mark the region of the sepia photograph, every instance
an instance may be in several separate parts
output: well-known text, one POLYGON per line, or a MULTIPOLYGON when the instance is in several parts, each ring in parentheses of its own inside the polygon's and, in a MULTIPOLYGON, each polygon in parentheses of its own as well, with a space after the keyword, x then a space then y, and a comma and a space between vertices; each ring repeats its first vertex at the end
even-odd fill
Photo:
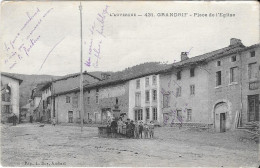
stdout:
POLYGON ((255 1, 6 1, 2 0, 1 5, 0 48, 1 114, 0 132, 1 142, 1 167, 7 167, 260 167, 259 147, 260 79, 259 2, 255 1))

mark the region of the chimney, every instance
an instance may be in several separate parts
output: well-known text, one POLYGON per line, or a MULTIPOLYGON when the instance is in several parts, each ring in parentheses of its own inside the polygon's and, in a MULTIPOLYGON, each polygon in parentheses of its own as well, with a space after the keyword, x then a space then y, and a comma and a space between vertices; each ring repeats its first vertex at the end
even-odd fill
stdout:
POLYGON ((110 74, 106 73, 101 73, 101 78, 102 80, 106 80, 110 78, 110 74))
POLYGON ((240 39, 232 38, 230 40, 230 46, 238 44, 242 44, 240 39))
POLYGON ((181 61, 183 61, 189 59, 188 54, 188 52, 181 52, 181 61))

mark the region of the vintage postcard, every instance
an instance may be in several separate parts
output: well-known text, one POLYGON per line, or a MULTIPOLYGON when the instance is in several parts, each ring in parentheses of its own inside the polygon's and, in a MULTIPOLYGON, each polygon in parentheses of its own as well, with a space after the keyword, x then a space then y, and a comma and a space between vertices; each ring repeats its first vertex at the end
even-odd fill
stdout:
POLYGON ((1 1, 1 40, 0 44, 1 98, 1 166, 6 167, 157 167, 259 167, 259 149, 260 59, 259 26, 259 3, 255 1, 240 2, 236 1, 225 2, 206 1, 79 1, 1 1))

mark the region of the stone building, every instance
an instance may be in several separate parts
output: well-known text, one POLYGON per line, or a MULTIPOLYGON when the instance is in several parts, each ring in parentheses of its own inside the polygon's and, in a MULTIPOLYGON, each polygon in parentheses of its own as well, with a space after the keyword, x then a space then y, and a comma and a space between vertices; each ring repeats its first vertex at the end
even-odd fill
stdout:
POLYGON ((163 118, 164 124, 169 124, 180 123, 190 125, 210 125, 218 132, 222 132, 234 129, 250 121, 259 121, 259 44, 248 47, 244 46, 239 39, 232 38, 229 45, 227 47, 198 56, 190 58, 188 58, 187 53, 181 53, 181 61, 173 64, 171 70, 165 73, 160 74, 161 98, 163 118))
MULTIPOLYGON (((80 75, 78 72, 77 74, 73 74, 65 76, 47 83, 41 88, 42 94, 42 98, 39 107, 40 121, 51 122, 51 120, 55 117, 56 119, 56 110, 55 106, 56 102, 55 98, 52 96, 55 95, 55 94, 77 88, 79 85, 80 79, 80 75)), ((84 72, 83 75, 83 82, 84 84, 88 84, 96 82, 101 80, 101 79, 86 72, 84 72)))
POLYGON ((150 75, 149 75, 139 78, 134 79, 129 81, 129 113, 128 117, 132 120, 138 121, 149 122, 153 120, 157 123, 161 123, 162 121, 160 104, 161 100, 161 97, 159 96, 160 92, 160 81, 159 74, 155 73, 150 75))
MULTIPOLYGON (((112 117, 126 116, 128 109, 128 83, 123 81, 104 80, 93 84, 87 85, 84 88, 84 123, 105 123, 112 117)), ((80 116, 79 93, 79 89, 75 89, 63 92, 55 94, 55 105, 58 123, 71 123, 80 122, 80 116)))
MULTIPOLYGON (((187 52, 181 52, 181 61, 165 66, 158 68, 151 67, 141 68, 136 72, 122 74, 118 73, 112 76, 104 75, 102 81, 98 80, 84 84, 84 123, 104 123, 112 117, 126 116, 132 120, 141 120, 144 122, 148 122, 152 120, 157 124, 164 125, 170 125, 175 124, 208 126, 213 128, 218 132, 223 132, 228 130, 232 130, 249 122, 254 121, 259 121, 259 95, 260 91, 259 84, 259 75, 260 45, 258 44, 247 47, 242 44, 241 40, 232 38, 226 47, 207 53, 197 56, 189 58, 187 52)), ((57 122, 80 122, 79 93, 78 85, 74 85, 76 88, 66 88, 60 89, 59 85, 55 86, 53 81, 50 90, 52 93, 44 98, 51 96, 53 104, 51 107, 51 114, 57 117, 57 122)), ((45 91, 48 95, 48 85, 45 91)), ((61 82, 67 82, 66 80, 61 82)))
POLYGON ((1 122, 11 122, 11 118, 13 115, 14 113, 17 117, 19 122, 19 116, 20 112, 19 107, 19 87, 22 82, 22 80, 15 77, 6 73, 2 72, 1 75, 1 122))

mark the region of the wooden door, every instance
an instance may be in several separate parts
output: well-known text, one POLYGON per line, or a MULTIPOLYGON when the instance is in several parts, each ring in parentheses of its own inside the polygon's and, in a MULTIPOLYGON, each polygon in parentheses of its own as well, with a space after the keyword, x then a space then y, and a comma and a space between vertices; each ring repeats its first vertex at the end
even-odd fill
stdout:
POLYGON ((248 98, 248 119, 249 123, 251 121, 259 121, 259 96, 258 94, 256 95, 249 95, 248 98))
POLYGON ((220 132, 225 132, 226 130, 226 117, 225 113, 220 113, 220 132))

